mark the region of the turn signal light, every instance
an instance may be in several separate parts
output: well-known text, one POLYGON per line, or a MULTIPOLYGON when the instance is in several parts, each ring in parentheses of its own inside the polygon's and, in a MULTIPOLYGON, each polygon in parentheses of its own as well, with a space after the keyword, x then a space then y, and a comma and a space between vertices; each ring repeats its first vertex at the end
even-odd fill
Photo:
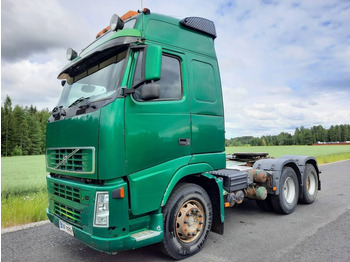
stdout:
POLYGON ((120 188, 114 189, 112 192, 112 198, 115 199, 124 198, 125 196, 125 192, 124 187, 122 187, 120 188))

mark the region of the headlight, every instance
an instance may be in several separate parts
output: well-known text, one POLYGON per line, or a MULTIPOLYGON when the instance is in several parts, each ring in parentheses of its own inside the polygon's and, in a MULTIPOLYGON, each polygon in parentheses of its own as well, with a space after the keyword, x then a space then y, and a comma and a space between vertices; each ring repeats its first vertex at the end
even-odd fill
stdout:
POLYGON ((107 192, 96 192, 95 206, 94 219, 94 226, 99 227, 108 227, 109 223, 109 193, 107 192))

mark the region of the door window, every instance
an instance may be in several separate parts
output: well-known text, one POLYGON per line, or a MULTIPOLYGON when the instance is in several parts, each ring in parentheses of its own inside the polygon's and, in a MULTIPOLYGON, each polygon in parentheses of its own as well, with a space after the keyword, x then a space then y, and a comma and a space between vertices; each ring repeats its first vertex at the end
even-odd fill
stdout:
MULTIPOLYGON (((180 60, 175 57, 167 55, 162 55, 162 59, 161 76, 160 80, 154 82, 160 86, 160 96, 157 100, 178 100, 182 98, 182 90, 181 71, 180 60)), ((143 65, 142 59, 143 55, 141 50, 138 55, 138 59, 136 64, 133 82, 133 85, 138 83, 142 78, 142 63, 143 65)), ((137 87, 135 92, 133 96, 135 100, 139 101, 143 101, 140 94, 141 93, 142 85, 137 87)))

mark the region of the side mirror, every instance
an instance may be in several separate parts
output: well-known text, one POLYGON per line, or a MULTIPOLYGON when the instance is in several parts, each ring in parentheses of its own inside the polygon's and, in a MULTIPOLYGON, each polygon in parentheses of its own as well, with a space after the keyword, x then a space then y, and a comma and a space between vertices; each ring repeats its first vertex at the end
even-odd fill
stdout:
POLYGON ((156 99, 158 99, 160 96, 160 87, 159 85, 154 83, 149 83, 151 84, 146 84, 141 87, 141 99, 145 101, 156 99))
POLYGON ((150 45, 146 47, 145 52, 145 58, 144 56, 145 62, 145 76, 145 81, 152 81, 152 80, 156 81, 160 79, 161 75, 162 54, 162 49, 160 46, 154 45, 150 45))

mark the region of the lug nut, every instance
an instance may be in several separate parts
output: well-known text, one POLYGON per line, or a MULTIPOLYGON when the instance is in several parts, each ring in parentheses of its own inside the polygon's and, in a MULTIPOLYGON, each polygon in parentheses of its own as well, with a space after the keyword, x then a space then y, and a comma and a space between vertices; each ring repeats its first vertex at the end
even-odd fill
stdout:
POLYGON ((188 221, 186 220, 184 220, 184 224, 188 224, 188 221))

